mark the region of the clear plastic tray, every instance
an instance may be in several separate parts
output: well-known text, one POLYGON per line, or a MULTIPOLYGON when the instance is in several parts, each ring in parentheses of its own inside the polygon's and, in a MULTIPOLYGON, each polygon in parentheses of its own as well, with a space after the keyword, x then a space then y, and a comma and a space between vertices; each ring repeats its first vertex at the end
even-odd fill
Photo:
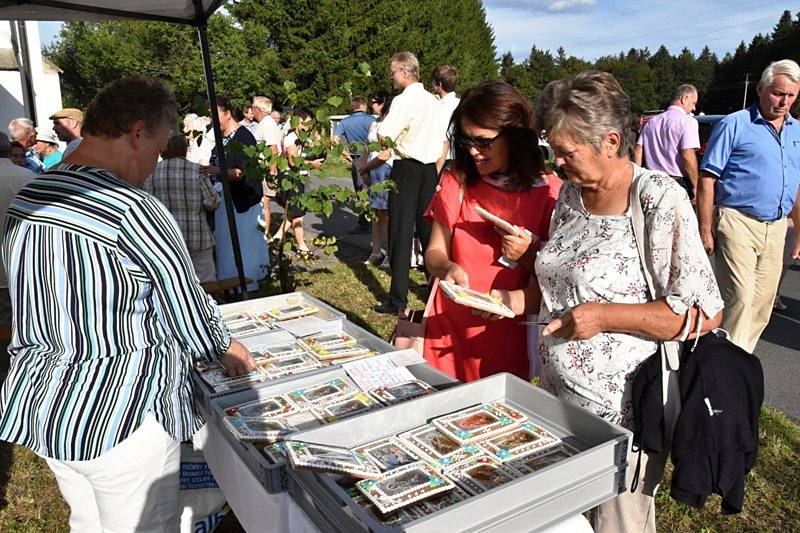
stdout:
MULTIPOLYGON (((210 403, 212 399, 231 394, 243 390, 248 390, 255 388, 266 387, 321 373, 340 366, 334 362, 330 364, 303 373, 290 375, 280 378, 242 387, 228 391, 216 392, 194 372, 194 377, 197 400, 207 411, 211 410, 210 403)), ((356 339, 360 345, 380 354, 396 351, 394 346, 364 329, 349 322, 332 319, 329 331, 344 331, 356 339)), ((285 331, 276 331, 245 338, 239 340, 249 349, 254 349, 260 346, 269 345, 275 345, 292 342, 296 339, 289 333, 285 331)))
POLYGON ((523 380, 508 374, 501 374, 453 388, 435 395, 424 397, 332 425, 308 430, 290 436, 295 440, 352 448, 364 443, 417 427, 436 417, 487 402, 502 400, 525 412, 537 423, 580 451, 576 455, 464 501, 400 526, 386 526, 358 506, 336 482, 333 476, 289 468, 290 493, 311 517, 324 516, 326 522, 317 524, 320 528, 345 532, 366 531, 385 532, 402 530, 418 532, 465 531, 530 531, 542 528, 589 509, 615 496, 625 488, 625 473, 630 432, 555 397, 523 380))
POLYGON ((326 303, 302 291, 298 291, 268 297, 231 303, 220 306, 220 310, 225 314, 239 312, 245 312, 258 315, 265 312, 268 309, 280 306, 297 304, 303 301, 317 306, 320 310, 312 316, 318 317, 323 320, 342 320, 346 318, 343 313, 326 303))
MULTIPOLYGON (((262 482, 266 491, 271 494, 282 492, 287 489, 288 484, 285 461, 272 463, 253 443, 238 441, 221 423, 227 408, 247 402, 267 398, 307 386, 339 378, 355 386, 344 370, 338 367, 328 367, 325 371, 310 375, 306 375, 293 379, 228 394, 212 399, 208 415, 210 419, 219 429, 233 449, 262 482)), ((417 364, 406 367, 416 378, 426 382, 440 390, 457 385, 459 382, 425 364, 417 364)))

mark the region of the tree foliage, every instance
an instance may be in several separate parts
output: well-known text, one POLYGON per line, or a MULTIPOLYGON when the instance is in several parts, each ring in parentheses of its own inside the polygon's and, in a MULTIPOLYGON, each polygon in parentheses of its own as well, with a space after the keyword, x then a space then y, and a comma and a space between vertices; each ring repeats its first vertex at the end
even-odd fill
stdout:
POLYGON ((516 63, 510 53, 503 54, 500 63, 500 77, 514 85, 530 98, 535 99, 542 87, 549 82, 591 68, 610 72, 617 78, 631 98, 633 109, 637 112, 665 108, 672 99, 676 87, 683 83, 691 83, 698 88, 700 97, 697 109, 706 113, 728 113, 741 108, 748 74, 749 82, 746 101, 750 104, 755 97, 755 88, 762 70, 772 61, 788 58, 800 62, 800 11, 793 17, 789 11, 785 11, 770 35, 756 35, 748 45, 743 40, 733 54, 728 54, 721 61, 706 45, 696 57, 687 47, 674 56, 663 45, 653 54, 646 47, 604 56, 591 63, 569 55, 562 47, 557 50, 555 56, 549 51, 532 46, 529 57, 516 63))
MULTIPOLYGON (((393 52, 409 50, 420 58, 422 82, 428 83, 432 70, 439 64, 450 63, 459 68, 461 89, 498 76, 493 35, 480 0, 452 0, 447 3, 433 0, 236 0, 227 4, 227 12, 214 15, 209 22, 209 39, 219 94, 228 95, 237 106, 258 94, 267 95, 279 104, 290 101, 284 80, 294 81, 297 104, 316 109, 333 93, 343 97, 343 103, 332 112, 344 111, 350 91, 361 94, 381 89, 391 90, 387 61, 393 52), (377 69, 372 77, 352 76, 365 62, 377 69)), ((62 69, 62 91, 68 106, 85 107, 99 88, 117 78, 134 75, 151 75, 167 80, 175 91, 182 112, 207 112, 203 72, 195 29, 162 23, 113 21, 100 23, 66 22, 57 41, 45 51, 48 57, 62 69)))

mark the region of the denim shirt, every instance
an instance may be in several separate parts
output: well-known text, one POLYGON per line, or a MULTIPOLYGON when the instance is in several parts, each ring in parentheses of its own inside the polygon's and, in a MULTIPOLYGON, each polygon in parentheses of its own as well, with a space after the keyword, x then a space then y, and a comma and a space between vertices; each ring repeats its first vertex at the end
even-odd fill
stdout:
POLYGON ((717 177, 715 188, 715 200, 718 205, 737 209, 747 215, 762 221, 778 220, 786 217, 792 209, 800 182, 800 123, 787 114, 780 135, 772 125, 761 116, 758 106, 755 104, 746 109, 730 114, 717 124, 712 133, 700 169, 717 177))

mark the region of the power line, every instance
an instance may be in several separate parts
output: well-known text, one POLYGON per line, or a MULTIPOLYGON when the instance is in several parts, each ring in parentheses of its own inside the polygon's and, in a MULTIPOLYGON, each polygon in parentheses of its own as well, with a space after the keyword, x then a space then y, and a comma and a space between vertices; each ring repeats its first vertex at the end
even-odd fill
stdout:
MULTIPOLYGON (((601 45, 607 45, 651 35, 653 32, 652 28, 637 28, 637 29, 615 35, 609 39, 608 37, 594 39, 578 43, 572 46, 574 50, 586 50, 590 47, 595 47, 601 45)), ((731 9, 744 4, 750 3, 753 0, 744 0, 744 1, 721 8, 695 14, 691 16, 673 20, 669 22, 666 26, 659 26, 659 31, 663 31, 687 26, 683 24, 674 24, 688 20, 697 20, 697 18, 722 11, 728 11, 731 9)), ((760 10, 767 5, 784 2, 786 0, 775 0, 764 2, 760 0, 756 0, 759 4, 758 6, 721 17, 717 20, 723 19, 756 10, 760 10)), ((689 26, 707 23, 704 21, 698 21, 688 25, 689 26)))
MULTIPOLYGON (((591 20, 577 24, 555 28, 555 29, 539 33, 537 33, 537 37, 547 36, 552 34, 563 33, 564 31, 588 25, 593 25, 605 21, 615 19, 619 19, 619 14, 611 15, 610 16, 591 20)), ((654 9, 667 4, 674 4, 674 0, 667 1, 652 5, 639 9, 626 11, 628 12, 624 15, 636 14, 654 9)), ((512 43, 531 39, 531 36, 521 36, 516 38, 507 40, 508 43, 512 43)))
POLYGON ((774 25, 775 17, 770 16, 759 19, 754 19, 750 21, 739 24, 705 32, 704 35, 700 35, 688 38, 688 40, 680 40, 676 42, 683 46, 684 46, 690 43, 701 42, 705 43, 718 41, 724 39, 737 35, 741 35, 741 31, 735 31, 721 35, 709 39, 705 37, 715 33, 724 32, 728 32, 733 29, 758 23, 770 21, 770 28, 766 29, 765 32, 774 25))

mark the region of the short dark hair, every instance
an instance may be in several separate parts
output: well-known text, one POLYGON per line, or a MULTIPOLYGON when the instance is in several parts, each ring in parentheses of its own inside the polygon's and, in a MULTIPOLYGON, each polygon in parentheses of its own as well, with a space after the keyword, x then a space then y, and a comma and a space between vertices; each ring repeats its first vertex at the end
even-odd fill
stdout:
POLYGON ((381 114, 381 118, 385 117, 390 109, 393 96, 389 93, 385 91, 379 91, 370 95, 370 103, 377 103, 383 106, 381 114))
POLYGON ((0 158, 9 158, 11 149, 11 143, 9 138, 4 132, 0 132, 0 158))
POLYGON ((230 99, 225 96, 217 96, 216 103, 217 107, 229 112, 235 119, 238 115, 236 107, 231 103, 230 99))
POLYGON ((445 92, 454 92, 458 81, 458 71, 456 67, 452 65, 444 64, 446 65, 441 65, 435 68, 432 74, 432 81, 439 84, 445 92))
POLYGON ((188 141, 184 135, 174 135, 168 139, 166 148, 162 154, 163 159, 180 158, 187 156, 188 146, 188 141))
POLYGON ((499 131, 507 141, 509 146, 508 164, 506 173, 512 180, 516 189, 521 191, 529 189, 545 171, 543 155, 538 146, 538 136, 534 130, 531 105, 521 92, 505 82, 494 81, 482 83, 466 92, 452 116, 451 125, 452 137, 449 139, 455 150, 455 169, 463 174, 467 186, 472 186, 481 179, 469 150, 457 140, 463 136, 461 121, 465 119, 480 127, 499 131))
POLYGON ((295 109, 293 114, 303 120, 307 120, 308 119, 313 118, 313 116, 311 112, 307 109, 302 107, 295 109))
POLYGON ((177 122, 177 109, 175 97, 163 81, 152 78, 127 78, 111 82, 100 90, 87 108, 81 134, 112 139, 116 139, 129 132, 134 122, 142 119, 147 130, 152 132, 162 127, 174 127, 177 122))
POLYGON ((351 106, 353 107, 360 106, 358 107, 363 106, 367 103, 365 98, 361 96, 353 96, 351 99, 351 106))

